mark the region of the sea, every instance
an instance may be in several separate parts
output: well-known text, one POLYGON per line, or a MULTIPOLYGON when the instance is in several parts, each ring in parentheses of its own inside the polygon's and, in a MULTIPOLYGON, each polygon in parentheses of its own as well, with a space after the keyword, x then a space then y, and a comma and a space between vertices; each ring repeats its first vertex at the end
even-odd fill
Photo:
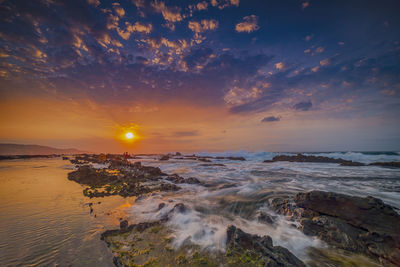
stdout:
MULTIPOLYGON (((233 224, 248 233, 271 236, 275 245, 284 246, 301 259, 305 261, 309 260, 307 250, 311 247, 322 248, 328 246, 320 240, 305 235, 292 225, 299 224, 271 212, 267 205, 272 198, 291 196, 299 192, 318 190, 328 191, 363 197, 370 196, 379 198, 399 211, 400 207, 400 169, 375 166, 342 166, 330 163, 262 162, 282 154, 293 155, 297 153, 257 152, 235 151, 212 153, 204 151, 195 153, 200 156, 226 156, 245 157, 245 161, 222 159, 212 159, 212 164, 194 160, 171 159, 167 161, 159 161, 156 155, 141 156, 130 161, 140 161, 144 165, 159 167, 164 172, 170 174, 176 173, 185 178, 194 177, 200 180, 202 184, 180 184, 181 190, 174 192, 161 192, 139 197, 124 198, 117 196, 90 199, 83 196, 81 185, 67 179, 67 174, 75 169, 74 165, 61 158, 44 158, 9 160, 0 161, 0 266, 113 266, 111 253, 104 242, 100 240, 100 234, 106 230, 118 228, 120 219, 126 219, 131 223, 158 220, 177 203, 182 203, 189 208, 187 213, 176 213, 166 224, 172 230, 173 246, 178 247, 189 240, 209 251, 224 251, 227 225, 233 224), (275 225, 268 225, 259 222, 256 217, 261 212, 271 213, 276 219, 275 225), (158 209, 159 203, 166 203, 166 208, 158 209)), ((315 152, 304 155, 317 155, 366 163, 379 162, 400 161, 400 152, 315 152)), ((108 167, 96 163, 95 168, 108 167)))

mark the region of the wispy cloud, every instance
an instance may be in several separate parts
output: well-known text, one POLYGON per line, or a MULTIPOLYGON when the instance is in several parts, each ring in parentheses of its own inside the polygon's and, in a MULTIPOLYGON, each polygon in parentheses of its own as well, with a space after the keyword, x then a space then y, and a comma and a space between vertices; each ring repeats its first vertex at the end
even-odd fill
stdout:
POLYGON ((249 33, 255 31, 256 31, 259 29, 258 22, 258 17, 255 15, 249 15, 251 16, 247 16, 243 17, 243 20, 237 24, 236 23, 235 30, 238 32, 245 32, 249 33))

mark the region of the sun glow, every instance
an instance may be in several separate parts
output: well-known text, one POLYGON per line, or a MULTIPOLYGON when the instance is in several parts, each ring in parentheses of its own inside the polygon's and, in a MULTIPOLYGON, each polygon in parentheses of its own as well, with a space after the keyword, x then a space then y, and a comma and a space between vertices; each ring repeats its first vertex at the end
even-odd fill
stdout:
POLYGON ((125 138, 128 139, 133 139, 135 137, 133 133, 132 132, 128 132, 125 134, 125 138))

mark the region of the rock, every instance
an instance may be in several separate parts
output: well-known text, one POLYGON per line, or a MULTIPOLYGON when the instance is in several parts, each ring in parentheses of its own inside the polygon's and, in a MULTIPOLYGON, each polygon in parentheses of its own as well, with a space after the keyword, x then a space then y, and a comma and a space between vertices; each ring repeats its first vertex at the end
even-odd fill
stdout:
POLYGON ((161 156, 159 160, 162 161, 166 161, 170 159, 170 156, 168 155, 165 155, 161 156))
POLYGON ((258 222, 264 223, 265 224, 269 224, 271 225, 275 223, 275 218, 269 214, 268 214, 264 212, 260 212, 257 217, 258 222))
POLYGON ((391 206, 384 204, 381 200, 371 197, 364 198, 329 192, 317 191, 313 191, 306 193, 298 193, 293 199, 282 197, 274 199, 270 201, 270 208, 279 213, 289 216, 300 221, 300 228, 306 235, 316 236, 324 241, 330 246, 353 252, 360 253, 378 260, 384 265, 394 264, 400 267, 400 216, 391 206))
POLYGON ((306 155, 300 153, 295 156, 287 155, 280 155, 276 156, 271 160, 267 160, 263 162, 267 162, 287 161, 292 162, 305 162, 324 163, 333 163, 348 164, 344 166, 364 166, 364 164, 357 162, 349 161, 342 159, 331 158, 322 156, 306 155))
POLYGON ((171 211, 176 211, 180 213, 184 213, 188 210, 186 206, 182 203, 178 203, 178 205, 177 203, 171 211))
POLYGON ((212 161, 206 158, 198 158, 199 161, 206 162, 212 162, 212 161))
POLYGON ((68 179, 71 180, 78 182, 78 183, 87 185, 92 186, 102 186, 107 184, 115 180, 115 177, 114 177, 105 171, 103 170, 98 170, 93 168, 88 165, 83 165, 78 168, 78 170, 69 173, 68 175, 68 179))
POLYGON ((212 163, 210 164, 199 164, 199 166, 207 167, 214 166, 221 166, 222 167, 226 165, 219 163, 212 163))
POLYGON ((339 165, 342 166, 365 166, 365 165, 364 163, 349 161, 345 162, 343 162, 339 165))
POLYGON ((175 155, 177 156, 181 156, 183 155, 179 152, 176 152, 175 155))
POLYGON ((243 157, 235 157, 231 156, 227 157, 217 156, 216 159, 222 159, 233 160, 240 161, 244 161, 247 160, 243 157))
POLYGON ((176 184, 162 183, 161 183, 159 187, 159 190, 162 191, 177 191, 181 189, 180 187, 175 185, 176 184))
POLYGON ((174 183, 179 184, 185 183, 190 184, 200 184, 200 181, 196 178, 192 177, 188 178, 184 178, 180 176, 177 174, 171 174, 173 175, 168 175, 168 177, 166 179, 174 183))
POLYGON ((265 160, 262 162, 267 163, 272 163, 276 161, 272 160, 265 160))
POLYGON ((375 166, 391 167, 397 168, 400 168, 400 162, 373 162, 375 163, 371 163, 368 165, 375 166))
POLYGON ((227 227, 227 250, 226 255, 232 259, 235 266, 235 260, 237 265, 242 265, 246 263, 253 266, 283 266, 294 267, 305 266, 305 264, 301 261, 288 250, 285 248, 278 246, 274 246, 271 237, 267 236, 262 237, 246 233, 232 225, 227 227))
POLYGON ((128 227, 128 221, 127 220, 123 220, 121 221, 120 222, 120 229, 127 229, 128 227))
POLYGON ((166 205, 165 203, 160 203, 158 207, 158 211, 159 210, 163 209, 166 205))
POLYGON ((371 197, 364 198, 329 192, 317 191, 313 191, 306 193, 301 193, 297 194, 294 200, 297 206, 315 211, 319 213, 339 218, 356 227, 359 228, 365 229, 370 232, 374 232, 385 235, 390 235, 400 242, 400 216, 391 206, 384 204, 382 200, 371 197))

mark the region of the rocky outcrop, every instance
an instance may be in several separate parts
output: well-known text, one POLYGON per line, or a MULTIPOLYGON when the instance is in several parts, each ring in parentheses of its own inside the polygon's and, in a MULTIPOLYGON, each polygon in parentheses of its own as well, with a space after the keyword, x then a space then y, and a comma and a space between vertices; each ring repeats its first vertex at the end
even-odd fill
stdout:
POLYGON ((400 168, 400 162, 375 162, 368 164, 364 164, 364 163, 346 160, 339 158, 331 158, 322 156, 306 155, 300 153, 296 155, 280 155, 276 156, 271 160, 264 160, 263 163, 270 163, 282 161, 294 162, 298 162, 321 163, 337 163, 343 166, 378 166, 387 167, 400 168))
POLYGON ((306 193, 299 193, 292 199, 283 197, 274 199, 270 202, 270 207, 277 212, 288 216, 292 219, 300 220, 300 228, 306 235, 316 236, 331 246, 353 252, 361 253, 368 256, 376 259, 385 265, 393 264, 400 267, 400 215, 390 206, 384 203, 379 199, 371 197, 364 198, 335 193, 319 191, 313 191, 306 193))
POLYGON ((282 266, 295 267, 305 266, 305 264, 301 261, 286 248, 279 246, 274 246, 271 237, 267 236, 262 237, 246 233, 232 225, 227 228, 227 250, 226 255, 232 259, 231 262, 241 266, 240 264, 248 263, 248 265, 255 266, 282 266))
POLYGON ((185 178, 182 177, 177 174, 171 174, 173 175, 168 175, 168 177, 166 179, 174 183, 179 184, 185 183, 190 184, 200 184, 200 181, 196 178, 193 177, 185 178))
POLYGON ((266 160, 263 162, 268 163, 280 161, 297 162, 323 163, 338 163, 347 166, 364 166, 364 164, 362 163, 350 161, 338 158, 331 158, 322 156, 306 155, 299 153, 299 154, 291 156, 292 155, 279 155, 275 156, 272 160, 266 160))

